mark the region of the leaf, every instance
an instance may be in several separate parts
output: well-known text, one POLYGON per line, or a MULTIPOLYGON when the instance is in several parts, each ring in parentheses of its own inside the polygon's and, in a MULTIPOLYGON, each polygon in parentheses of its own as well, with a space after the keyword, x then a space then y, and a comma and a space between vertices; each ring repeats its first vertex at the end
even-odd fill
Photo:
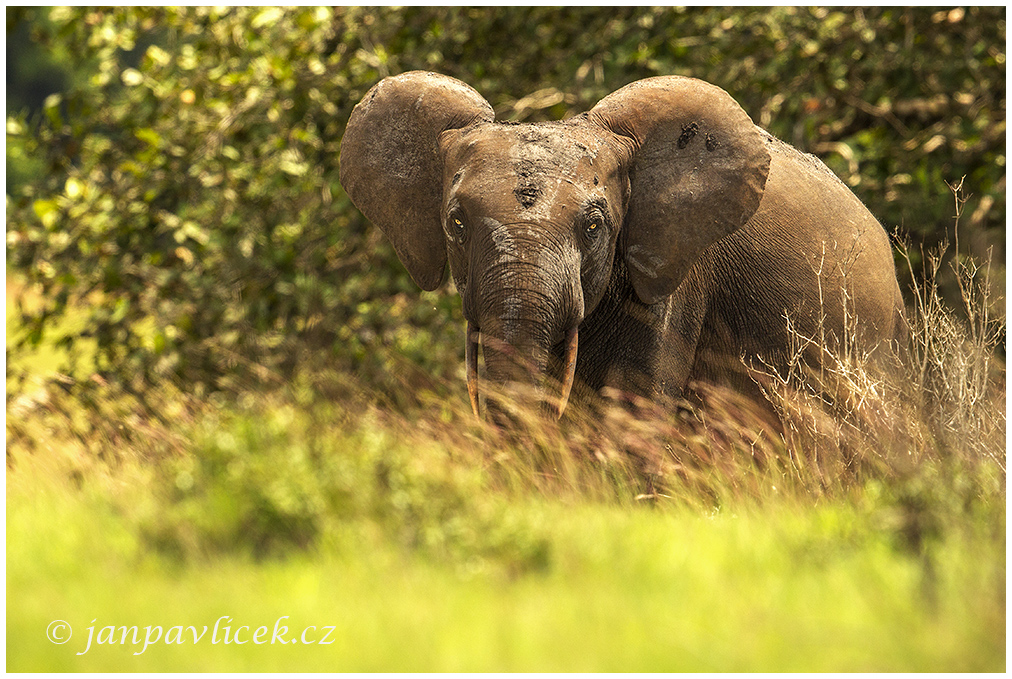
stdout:
POLYGON ((272 7, 263 10, 256 15, 250 24, 253 29, 259 29, 276 22, 284 16, 283 12, 280 8, 272 7))
POLYGON ((65 192, 68 198, 75 199, 83 195, 86 186, 79 179, 71 177, 66 180, 65 187, 65 192))
POLYGON ((58 220, 60 215, 60 209, 58 204, 55 200, 43 199, 33 201, 33 210, 35 214, 40 220, 45 228, 51 230, 58 220))
POLYGON ((161 148, 163 141, 161 135, 152 128, 142 128, 135 130, 134 134, 137 138, 155 148, 161 148))
POLYGON ((126 68, 121 74, 121 79, 124 84, 129 87, 133 87, 141 85, 144 79, 143 75, 138 70, 131 68, 126 68))

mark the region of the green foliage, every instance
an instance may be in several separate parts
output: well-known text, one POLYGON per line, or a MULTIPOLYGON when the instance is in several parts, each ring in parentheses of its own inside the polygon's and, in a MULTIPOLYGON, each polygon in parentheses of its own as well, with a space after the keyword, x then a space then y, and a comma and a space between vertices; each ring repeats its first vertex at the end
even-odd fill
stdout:
POLYGON ((937 241, 952 223, 945 183, 965 175, 969 201, 963 241, 979 255, 991 244, 1003 248, 1005 209, 1005 11, 1000 7, 946 10, 909 8, 827 9, 443 8, 52 9, 45 16, 8 12, 8 25, 31 20, 34 39, 77 67, 70 90, 47 98, 33 119, 8 111, 8 164, 17 169, 8 197, 8 248, 10 265, 42 288, 43 309, 25 315, 23 345, 37 345, 47 332, 61 332, 66 346, 91 338, 98 346, 97 370, 137 388, 169 377, 200 393, 282 381, 307 364, 356 373, 391 396, 419 377, 407 365, 441 376, 460 370, 460 313, 450 290, 420 295, 384 240, 350 204, 337 179, 339 139, 354 103, 381 77, 410 69, 439 70, 474 85, 506 120, 558 119, 586 109, 607 93, 637 78, 672 73, 697 76, 726 88, 759 123, 798 147, 819 154, 848 182, 888 228, 900 225, 920 241, 937 241), (71 299, 87 300, 93 311, 82 329, 67 332, 56 323, 71 299))
POLYGON ((8 58, 6 100, 8 117, 6 155, 6 192, 10 195, 17 186, 38 181, 44 174, 41 160, 35 157, 36 144, 26 137, 23 126, 17 122, 31 110, 39 111, 47 96, 67 90, 68 84, 68 63, 53 49, 48 49, 39 43, 48 28, 52 28, 35 7, 7 7, 7 50, 8 58))
POLYGON ((353 418, 334 409, 259 403, 250 412, 214 415, 202 422, 185 454, 167 458, 155 467, 155 502, 139 522, 148 543, 165 553, 187 560, 237 552, 259 558, 284 556, 300 549, 330 547, 342 551, 360 549, 363 537, 376 532, 392 545, 461 567, 498 569, 515 574, 547 567, 548 556, 543 538, 517 522, 506 505, 486 497, 479 469, 449 464, 441 449, 411 447, 397 442, 393 433, 370 416, 353 418))

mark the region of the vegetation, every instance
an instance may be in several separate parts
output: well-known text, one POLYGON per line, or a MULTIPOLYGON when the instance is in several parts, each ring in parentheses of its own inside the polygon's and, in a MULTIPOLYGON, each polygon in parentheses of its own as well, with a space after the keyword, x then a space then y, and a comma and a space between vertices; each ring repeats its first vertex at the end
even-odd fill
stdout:
MULTIPOLYGON (((438 70, 475 86, 506 120, 561 118, 587 109, 608 93, 635 79, 668 72, 696 76, 726 88, 755 120, 799 148, 822 155, 891 230, 899 226, 918 245, 933 249, 952 232, 946 184, 966 177, 961 246, 982 262, 996 246, 991 275, 1002 284, 1005 211, 1005 21, 1003 7, 957 10, 882 8, 861 10, 757 9, 444 8, 228 9, 195 8, 10 10, 8 16, 27 23, 51 58, 77 64, 69 91, 52 93, 35 116, 8 115, 8 149, 43 166, 43 175, 8 192, 8 245, 11 264, 40 290, 45 305, 22 320, 34 345, 75 298, 92 295, 89 322, 62 338, 71 347, 85 337, 97 343, 97 370, 139 388, 166 378, 205 392, 283 381, 308 362, 356 372, 397 400, 403 385, 385 383, 399 357, 438 376, 453 375, 461 363, 460 316, 450 283, 435 293, 419 294, 383 238, 350 204, 337 179, 340 137, 353 105, 380 77, 412 68, 438 70)), ((951 304, 959 295, 947 275, 941 282, 951 304)))
POLYGON ((1005 306, 992 287, 1004 283, 1005 9, 338 8, 8 9, 8 37, 37 50, 34 67, 16 60, 8 84, 52 82, 58 91, 8 99, 8 148, 7 477, 8 671, 445 670, 1003 671, 1005 667, 1005 306), (889 228, 901 226, 896 262, 909 281, 910 348, 904 367, 884 373, 853 349, 832 357, 822 372, 755 373, 783 428, 732 394, 712 388, 674 414, 618 398, 595 420, 574 415, 557 424, 520 411, 525 427, 506 434, 472 418, 462 383, 462 321, 451 283, 433 293, 418 292, 383 239, 350 204, 337 181, 337 148, 351 107, 379 77, 413 68, 440 70, 474 85, 505 119, 546 119, 575 114, 630 80, 660 73, 692 74, 725 87, 771 132, 826 159, 889 228), (236 634, 286 625, 286 644, 225 642, 215 620, 236 634), (170 628, 191 626, 211 629, 199 643, 166 643, 170 628), (46 628, 62 619, 74 632, 66 645, 53 645, 46 628), (98 638, 112 625, 116 644, 88 642, 98 638), (162 626, 159 640, 144 647, 151 626, 162 626))
POLYGON ((430 398, 407 418, 368 398, 328 404, 303 385, 232 401, 194 399, 166 388, 150 395, 158 420, 127 398, 93 381, 69 394, 59 389, 22 396, 8 405, 8 668, 28 670, 320 670, 999 670, 1004 668, 1005 488, 1003 382, 992 374, 978 400, 964 401, 973 374, 924 349, 944 340, 978 359, 990 348, 940 320, 915 345, 926 360, 892 383, 843 356, 816 393, 780 383, 770 396, 788 424, 785 438, 764 435, 765 421, 730 394, 712 392, 704 409, 664 415, 644 404, 609 409, 601 422, 546 423, 529 416, 530 429, 505 435, 473 419, 465 399, 430 398), (333 628, 335 644, 300 647, 116 642, 88 646, 88 626, 213 626, 224 615, 227 624, 271 627, 285 615, 296 634, 310 625, 333 628), (67 647, 55 647, 43 636, 51 620, 65 620, 76 632, 67 647))

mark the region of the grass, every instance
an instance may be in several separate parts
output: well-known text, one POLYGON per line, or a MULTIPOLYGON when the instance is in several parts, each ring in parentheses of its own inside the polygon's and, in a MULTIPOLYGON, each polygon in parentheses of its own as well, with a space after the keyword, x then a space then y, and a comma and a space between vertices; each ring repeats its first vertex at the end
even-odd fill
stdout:
POLYGON ((903 546, 892 526, 892 507, 883 498, 805 506, 790 498, 734 513, 703 514, 689 510, 530 498, 509 509, 514 526, 522 527, 510 543, 542 543, 545 556, 526 560, 474 548, 455 552, 419 548, 399 535, 400 526, 361 516, 334 530, 315 548, 264 561, 231 552, 182 562, 153 548, 136 527, 145 511, 134 503, 148 491, 141 468, 106 480, 106 489, 80 488, 42 456, 35 456, 8 479, 8 669, 26 671, 198 670, 523 671, 717 670, 826 671, 1000 671, 1004 663, 1004 547, 995 534, 951 527, 932 549, 933 566, 903 546), (334 626, 334 643, 326 646, 193 644, 140 646, 94 645, 85 655, 88 625, 210 626, 224 614, 239 624, 270 627, 285 614, 291 628, 334 626), (57 647, 46 641, 45 629, 52 619, 66 620, 75 630, 70 643, 57 647), (125 506, 108 500, 117 492, 131 497, 125 506))
POLYGON ((25 671, 316 670, 462 671, 627 670, 875 670, 966 671, 1004 669, 1004 508, 991 502, 951 513, 938 506, 916 507, 917 490, 870 482, 856 492, 814 501, 797 492, 769 491, 759 502, 730 495, 720 510, 687 503, 635 501, 620 482, 610 500, 597 482, 598 498, 585 490, 521 491, 502 477, 529 471, 496 470, 480 450, 429 444, 382 420, 382 413, 303 412, 289 404, 257 402, 248 413, 208 410, 181 418, 186 437, 124 446, 115 465, 98 460, 80 442, 39 439, 32 451, 19 450, 8 474, 8 669, 25 671), (212 644, 152 645, 95 645, 85 654, 88 626, 212 626, 225 614, 238 625, 270 627, 285 614, 290 628, 334 626, 333 645, 212 644), (53 646, 44 633, 55 618, 69 622, 75 634, 67 646, 53 646), (911 544, 909 530, 923 524, 920 546, 911 544))
MULTIPOLYGON (((310 381, 231 400, 199 401, 168 386, 145 395, 147 406, 83 372, 75 381, 46 382, 47 362, 28 365, 30 377, 7 396, 7 670, 30 671, 1005 671, 1005 373, 992 351, 1005 326, 978 315, 967 326, 939 301, 936 288, 918 289, 909 370, 897 377, 875 372, 867 356, 844 354, 817 376, 798 370, 765 383, 771 404, 784 422, 784 436, 771 433, 768 420, 726 391, 704 391, 705 405, 665 414, 642 402, 607 408, 596 420, 539 421, 507 436, 472 420, 462 388, 451 398, 423 395, 411 413, 389 413, 363 390, 341 383, 349 398, 335 403, 310 381), (225 643, 225 629, 270 641, 276 624, 288 627, 282 643, 225 643), (47 628, 56 619, 68 623, 74 634, 65 645, 47 640, 47 628), (185 643, 142 642, 157 626, 159 636, 182 633, 185 643), (331 644, 292 643, 308 626, 306 641, 332 639, 331 644), (195 644, 186 626, 208 630, 195 644)), ((971 311, 990 308, 973 268, 958 270, 971 311)))

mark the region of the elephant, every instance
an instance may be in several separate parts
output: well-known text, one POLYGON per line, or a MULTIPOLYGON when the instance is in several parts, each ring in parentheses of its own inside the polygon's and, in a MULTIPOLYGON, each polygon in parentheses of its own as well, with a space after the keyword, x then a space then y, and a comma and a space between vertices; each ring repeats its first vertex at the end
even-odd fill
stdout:
MULTIPOLYGON (((690 77, 660 76, 632 82, 602 99, 589 111, 561 121, 530 123, 496 121, 493 109, 470 85, 438 73, 414 71, 385 78, 372 87, 353 110, 340 146, 340 181, 354 205, 386 235, 413 280, 426 291, 441 285, 447 261, 466 319, 465 370, 471 408, 479 418, 478 351, 481 346, 486 384, 524 383, 534 388, 545 408, 561 418, 570 399, 591 400, 605 388, 654 400, 675 401, 687 396, 697 382, 721 385, 759 398, 752 368, 757 362, 782 372, 792 358, 792 334, 838 347, 846 336, 870 353, 888 352, 904 340, 904 308, 887 233, 860 200, 819 159, 799 151, 757 126, 731 96, 715 85, 690 77)), ((820 362, 820 349, 805 360, 820 362)), ((497 402, 485 393, 486 410, 497 402)))

